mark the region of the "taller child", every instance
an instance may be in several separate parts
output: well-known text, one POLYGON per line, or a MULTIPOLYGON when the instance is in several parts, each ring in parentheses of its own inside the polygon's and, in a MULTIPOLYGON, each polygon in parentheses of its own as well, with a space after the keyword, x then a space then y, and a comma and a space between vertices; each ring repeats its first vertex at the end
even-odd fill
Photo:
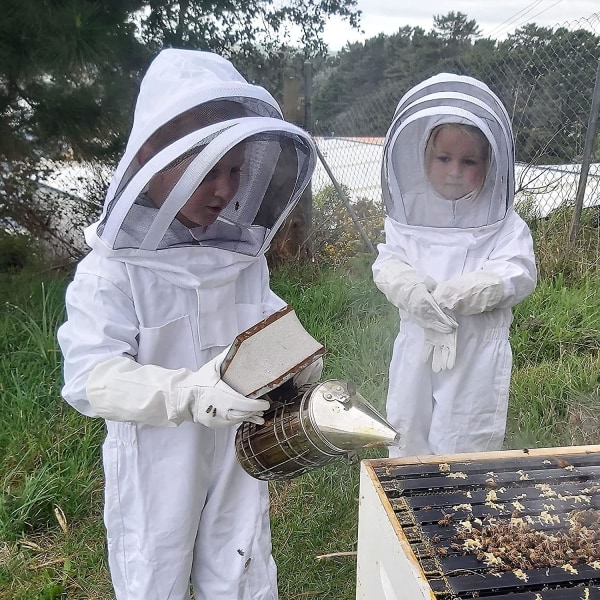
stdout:
POLYGON ((373 266, 374 281, 390 302, 399 308, 401 322, 390 365, 387 410, 388 420, 406 437, 402 450, 390 450, 391 456, 424 455, 501 449, 506 427, 512 359, 509 337, 513 306, 533 292, 536 282, 536 267, 530 230, 514 209, 514 146, 510 121, 504 106, 484 83, 469 77, 441 73, 412 88, 400 101, 385 140, 382 174, 382 187, 386 210, 385 243, 378 246, 379 254, 373 266))
POLYGON ((313 142, 306 132, 284 121, 277 103, 265 89, 247 83, 229 62, 213 53, 171 49, 162 51, 152 63, 141 83, 128 145, 111 183, 100 220, 85 231, 91 251, 80 263, 66 296, 68 319, 57 334, 64 357, 64 399, 84 415, 106 418, 107 435, 103 448, 105 479, 105 512, 110 570, 117 600, 181 600, 189 598, 191 583, 196 600, 276 600, 276 569, 271 553, 267 484, 247 476, 236 460, 234 442, 236 427, 243 419, 261 423, 267 400, 244 398, 220 380, 220 364, 236 335, 286 305, 270 289, 265 252, 276 231, 297 202, 312 173, 316 154, 313 142))

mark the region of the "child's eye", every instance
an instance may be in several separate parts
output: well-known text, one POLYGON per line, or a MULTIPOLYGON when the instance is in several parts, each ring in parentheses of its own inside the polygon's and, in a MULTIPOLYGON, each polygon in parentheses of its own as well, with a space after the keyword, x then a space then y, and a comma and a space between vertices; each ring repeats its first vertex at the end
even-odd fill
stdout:
POLYGON ((446 156, 439 156, 438 155, 437 160, 443 163, 446 163, 450 161, 450 157, 446 156))
POLYGON ((464 164, 466 164, 468 166, 475 166, 479 163, 475 160, 473 159, 466 159, 465 161, 464 159, 464 164))

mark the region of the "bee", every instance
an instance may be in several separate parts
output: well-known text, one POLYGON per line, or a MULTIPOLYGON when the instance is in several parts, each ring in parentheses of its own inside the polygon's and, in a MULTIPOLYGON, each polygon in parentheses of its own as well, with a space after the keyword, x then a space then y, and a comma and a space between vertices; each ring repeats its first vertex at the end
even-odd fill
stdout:
POLYGON ((506 554, 507 559, 512 563, 515 564, 520 564, 520 563, 522 559, 523 558, 521 554, 517 549, 512 548, 511 547, 506 554))
POLYGON ((454 513, 447 513, 449 514, 444 514, 444 516, 438 521, 438 525, 444 527, 449 525, 451 520, 454 513))
POLYGON ((237 211, 239 210, 240 206, 239 202, 237 201, 236 201, 234 206, 234 210, 237 211))
POLYGON ((443 547, 437 547, 436 550, 437 553, 442 556, 446 556, 448 553, 448 552, 447 548, 443 547))

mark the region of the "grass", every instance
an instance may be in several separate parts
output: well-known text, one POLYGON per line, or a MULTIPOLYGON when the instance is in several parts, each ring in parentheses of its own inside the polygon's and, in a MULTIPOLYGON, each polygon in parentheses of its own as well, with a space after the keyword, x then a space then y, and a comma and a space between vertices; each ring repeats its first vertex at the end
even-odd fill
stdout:
MULTIPOLYGON (((5 303, 0 306, 0 350, 4 359, 0 364, 0 483, 0 600, 109 600, 112 596, 106 565, 102 519, 102 477, 99 452, 104 433, 102 422, 81 416, 60 400, 61 372, 54 331, 63 318, 63 295, 67 277, 23 273, 0 276, 0 290, 5 303)), ((516 308, 512 334, 514 362, 506 448, 517 448, 599 443, 600 385, 600 323, 598 266, 588 248, 573 250, 570 260, 561 244, 546 229, 538 239, 543 277, 533 295, 516 308), (561 249, 558 259, 550 248, 561 249)), ((358 501, 358 465, 341 461, 288 482, 271 483, 273 546, 279 570, 280 600, 353 600, 355 596, 355 560, 358 501)), ((389 360, 398 324, 397 313, 371 283, 369 255, 351 260, 344 268, 286 267, 273 273, 272 288, 294 307, 305 326, 327 348, 324 377, 353 380, 361 393, 379 409, 384 408, 389 360)), ((379 449, 360 456, 383 456, 379 449)))

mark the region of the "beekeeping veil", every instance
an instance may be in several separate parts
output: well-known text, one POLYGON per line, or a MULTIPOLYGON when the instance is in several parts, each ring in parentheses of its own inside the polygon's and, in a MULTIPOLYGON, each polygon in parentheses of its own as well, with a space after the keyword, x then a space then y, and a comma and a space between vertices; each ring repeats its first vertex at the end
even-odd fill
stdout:
POLYGON ((400 100, 385 140, 382 170, 382 190, 387 213, 391 218, 402 224, 442 228, 476 228, 501 222, 512 207, 514 196, 514 148, 511 125, 507 112, 498 97, 484 84, 474 78, 443 73, 430 78, 410 90, 400 100), (483 132, 490 146, 490 157, 485 180, 478 192, 457 200, 447 200, 434 191, 426 176, 425 150, 432 131, 436 126, 447 123, 457 123, 474 126, 483 132))
POLYGON ((276 231, 296 204, 313 171, 315 160, 314 145, 307 133, 283 120, 278 104, 265 89, 248 83, 227 60, 209 52, 169 49, 162 51, 152 63, 141 83, 131 133, 126 150, 109 188, 101 218, 85 236, 93 247, 101 246, 106 254, 137 257, 175 248, 200 246, 230 251, 252 258, 264 253, 276 231), (188 228, 176 219, 177 214, 217 162, 229 151, 240 143, 243 147, 244 161, 236 194, 212 225, 188 228), (172 185, 160 207, 156 206, 146 193, 153 177, 176 166, 181 174, 172 185))

